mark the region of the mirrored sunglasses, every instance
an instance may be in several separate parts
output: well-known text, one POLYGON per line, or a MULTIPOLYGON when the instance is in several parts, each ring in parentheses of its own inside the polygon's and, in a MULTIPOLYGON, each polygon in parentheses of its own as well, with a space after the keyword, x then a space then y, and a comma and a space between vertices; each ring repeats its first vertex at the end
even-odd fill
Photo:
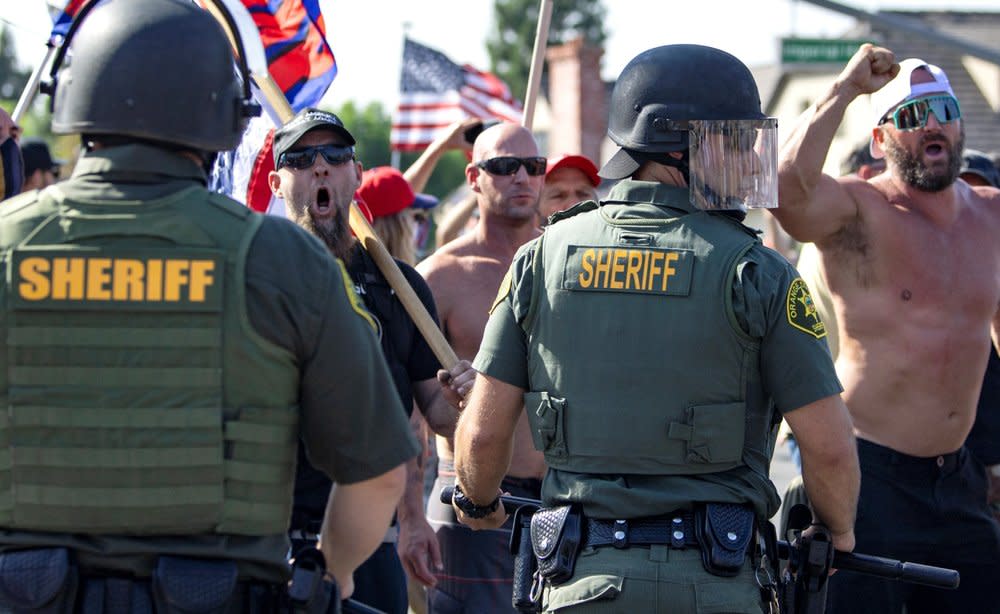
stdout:
POLYGON ((960 106, 956 98, 950 95, 934 95, 909 101, 897 107, 890 117, 886 117, 879 123, 884 123, 892 119, 894 125, 897 130, 906 131, 916 130, 925 126, 928 120, 929 114, 933 112, 938 122, 943 124, 958 120, 961 116, 960 106))
POLYGON ((545 174, 548 160, 544 157, 532 157, 524 158, 509 156, 502 156, 493 158, 478 162, 476 166, 485 170, 492 175, 505 176, 511 176, 517 173, 522 165, 529 176, 541 176, 545 174))
POLYGON ((297 150, 285 152, 279 156, 277 168, 287 167, 298 169, 310 168, 315 162, 317 154, 321 154, 328 164, 336 166, 354 160, 355 156, 354 146, 326 145, 320 145, 297 150))

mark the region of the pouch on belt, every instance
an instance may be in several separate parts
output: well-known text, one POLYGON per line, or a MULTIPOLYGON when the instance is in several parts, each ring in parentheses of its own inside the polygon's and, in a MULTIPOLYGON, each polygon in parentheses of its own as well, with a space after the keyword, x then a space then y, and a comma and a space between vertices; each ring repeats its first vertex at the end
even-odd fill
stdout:
POLYGON ((237 585, 238 571, 235 562, 228 560, 208 560, 166 556, 161 556, 154 571, 153 578, 153 591, 157 614, 225 614, 232 602, 237 585))
POLYGON ((0 604, 4 611, 37 613, 42 614, 69 614, 73 612, 78 583, 77 569, 70 559, 69 551, 65 548, 37 548, 0 553, 0 604))
POLYGON ((697 536, 701 546, 703 565, 708 572, 718 576, 731 577, 738 575, 743 565, 746 553, 754 534, 755 515, 753 510, 746 505, 723 503, 710 503, 698 508, 695 513, 695 527, 697 536))
POLYGON ((531 543, 537 562, 539 575, 551 584, 559 584, 566 581, 572 577, 576 559, 582 539, 582 512, 578 503, 559 507, 538 509, 532 516, 530 525, 531 543))

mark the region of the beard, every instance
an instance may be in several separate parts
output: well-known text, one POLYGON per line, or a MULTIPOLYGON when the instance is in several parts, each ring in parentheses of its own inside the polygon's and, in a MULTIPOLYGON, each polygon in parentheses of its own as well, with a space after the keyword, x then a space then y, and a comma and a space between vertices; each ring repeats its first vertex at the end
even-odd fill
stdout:
POLYGON ((906 150, 901 144, 892 137, 887 135, 882 145, 887 158, 893 162, 898 170, 901 179, 910 186, 919 190, 927 192, 939 192, 951 186, 958 178, 962 163, 962 154, 964 147, 965 136, 963 127, 957 142, 951 148, 947 148, 947 141, 940 136, 927 134, 922 136, 918 145, 918 151, 923 151, 926 144, 932 141, 941 143, 948 153, 948 165, 946 171, 942 173, 935 172, 924 163, 919 154, 915 155, 906 150))
POLYGON ((321 240, 334 256, 346 262, 350 254, 353 243, 353 238, 349 231, 347 217, 343 208, 336 206, 334 216, 330 219, 317 222, 307 209, 294 220, 298 225, 321 240))

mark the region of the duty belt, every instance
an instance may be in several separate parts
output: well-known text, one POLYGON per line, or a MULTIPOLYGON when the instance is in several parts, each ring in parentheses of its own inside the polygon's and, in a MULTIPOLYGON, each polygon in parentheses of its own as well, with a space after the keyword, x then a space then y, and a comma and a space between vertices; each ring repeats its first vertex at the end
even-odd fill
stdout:
POLYGON ((626 520, 609 520, 586 518, 586 527, 583 547, 593 547, 612 546, 616 548, 625 548, 635 545, 664 545, 679 549, 699 546, 695 531, 693 516, 688 510, 667 515, 626 520))

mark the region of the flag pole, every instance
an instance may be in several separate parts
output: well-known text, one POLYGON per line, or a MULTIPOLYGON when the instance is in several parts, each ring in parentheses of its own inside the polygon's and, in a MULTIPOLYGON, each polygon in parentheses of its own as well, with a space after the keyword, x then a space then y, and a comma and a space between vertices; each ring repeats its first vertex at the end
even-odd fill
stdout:
POLYGON ((43 73, 48 66, 57 47, 52 40, 48 40, 46 52, 42 61, 33 71, 11 115, 12 120, 15 125, 19 124, 21 119, 33 102, 38 91, 38 86, 43 73))
POLYGON ((532 129, 534 113, 541 82, 541 77, 551 19, 552 7, 552 0, 541 0, 539 12, 539 19, 537 27, 527 90, 525 97, 525 106, 522 121, 522 125, 530 131, 532 129))
MULTIPOLYGON (((444 369, 450 369, 458 363, 459 359, 390 254, 356 204, 353 199, 350 206, 349 223, 352 231, 374 260, 438 360, 444 369)), ((238 0, 223 0, 240 33, 250 72, 259 89, 285 124, 294 117, 294 112, 283 92, 268 71, 260 36, 248 12, 238 0)), ((225 30, 235 51, 238 47, 225 17, 213 2, 205 0, 204 5, 225 30)))

